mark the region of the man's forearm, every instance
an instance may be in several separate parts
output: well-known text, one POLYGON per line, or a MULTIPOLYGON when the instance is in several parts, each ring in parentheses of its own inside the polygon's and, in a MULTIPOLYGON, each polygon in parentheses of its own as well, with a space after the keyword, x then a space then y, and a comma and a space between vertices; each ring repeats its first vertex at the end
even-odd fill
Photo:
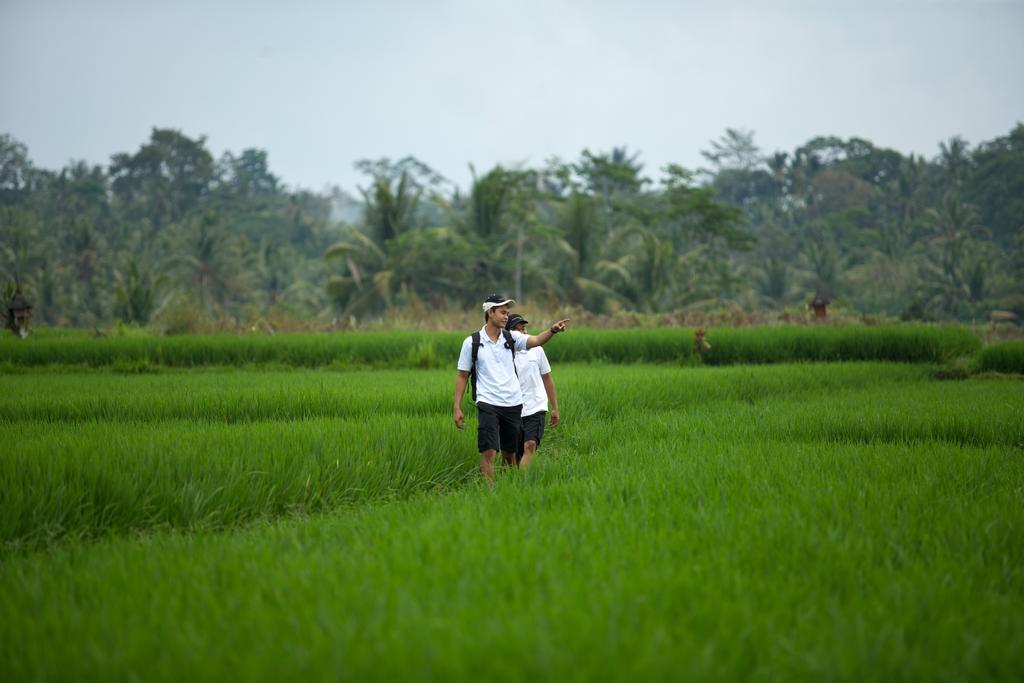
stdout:
POLYGON ((467 380, 467 378, 460 374, 458 374, 456 379, 454 397, 453 408, 460 408, 465 391, 467 380))
POLYGON ((544 345, 557 333, 565 331, 567 323, 569 319, 564 319, 555 323, 548 329, 538 335, 528 337, 527 341, 526 348, 531 348, 544 345))
POLYGON ((558 405, 556 389, 552 378, 548 375, 544 375, 542 378, 547 396, 553 410, 557 411, 559 410, 558 405))
POLYGON ((532 348, 538 346, 542 346, 548 342, 554 335, 554 333, 550 328, 541 333, 528 338, 527 348, 532 348))

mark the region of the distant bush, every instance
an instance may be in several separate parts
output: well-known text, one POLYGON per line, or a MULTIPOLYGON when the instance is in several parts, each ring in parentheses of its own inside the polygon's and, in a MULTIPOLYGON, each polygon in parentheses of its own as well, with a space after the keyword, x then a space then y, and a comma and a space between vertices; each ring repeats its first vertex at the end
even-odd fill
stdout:
POLYGON ((991 371, 1009 373, 1024 374, 1024 341, 1011 341, 984 347, 978 355, 976 365, 977 371, 991 371))
POLYGON ((169 305, 160 315, 157 322, 157 326, 165 335, 180 335, 199 334, 206 331, 206 319, 202 311, 190 302, 184 299, 178 299, 169 305))

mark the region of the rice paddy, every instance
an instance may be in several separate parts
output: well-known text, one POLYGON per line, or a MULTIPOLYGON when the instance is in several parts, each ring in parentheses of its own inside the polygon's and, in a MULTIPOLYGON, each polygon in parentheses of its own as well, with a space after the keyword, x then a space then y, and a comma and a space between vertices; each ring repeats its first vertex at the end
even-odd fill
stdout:
POLYGON ((1024 341, 1009 341, 985 347, 977 355, 977 368, 981 371, 991 371, 1005 373, 1024 374, 1024 341))
MULTIPOLYGON (((393 368, 448 368, 467 333, 395 331, 322 334, 180 337, 130 336, 96 337, 48 334, 25 343, 0 337, 0 369, 9 373, 35 367, 100 367, 128 373, 158 369, 225 366, 332 367, 336 369, 393 368)), ((573 343, 551 345, 549 355, 553 362, 577 362, 713 364, 772 363, 810 361, 865 361, 936 362, 948 357, 973 354, 981 347, 978 338, 964 327, 927 325, 826 326, 787 326, 709 330, 707 338, 712 348, 701 357, 694 347, 693 329, 677 328, 606 330, 573 330, 573 343)))
MULTIPOLYGON (((821 680, 1016 680, 1024 673, 1024 389, 1019 378, 987 374, 956 382, 934 380, 926 363, 862 362, 708 366, 677 356, 659 364, 602 362, 612 342, 602 352, 553 363, 564 423, 547 433, 532 469, 500 469, 493 489, 479 479, 472 409, 465 433, 451 424, 454 351, 442 370, 395 350, 395 368, 356 369, 335 360, 269 369, 160 365, 157 372, 120 372, 108 358, 88 371, 25 360, 2 346, 8 366, 36 369, 0 375, 0 422, 6 438, 0 465, 0 679, 14 681, 98 680, 606 680, 610 679, 821 680)), ((729 343, 708 333, 714 350, 729 343)), ((556 341, 569 354, 572 335, 556 341)))

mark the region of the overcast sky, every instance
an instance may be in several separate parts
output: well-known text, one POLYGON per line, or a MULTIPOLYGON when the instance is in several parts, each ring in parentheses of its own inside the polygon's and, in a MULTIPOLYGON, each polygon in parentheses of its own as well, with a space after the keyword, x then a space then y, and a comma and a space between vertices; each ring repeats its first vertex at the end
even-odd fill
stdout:
POLYGON ((638 153, 651 177, 667 162, 701 166, 700 152, 727 127, 752 129, 763 151, 792 150, 815 135, 861 136, 887 148, 935 156, 939 142, 959 133, 973 144, 1004 134, 1024 118, 1024 2, 766 2, 754 3, 561 0, 280 1, 0 0, 0 129, 26 144, 35 164, 55 170, 74 158, 105 165, 114 152, 135 152, 155 126, 175 128, 194 138, 204 134, 213 155, 255 147, 268 150, 272 170, 287 184, 320 191, 332 183, 351 191, 364 181, 352 166, 360 158, 416 156, 464 187, 470 182, 469 162, 483 172, 497 163, 539 165, 552 155, 574 161, 585 147, 597 152, 624 145, 638 153))

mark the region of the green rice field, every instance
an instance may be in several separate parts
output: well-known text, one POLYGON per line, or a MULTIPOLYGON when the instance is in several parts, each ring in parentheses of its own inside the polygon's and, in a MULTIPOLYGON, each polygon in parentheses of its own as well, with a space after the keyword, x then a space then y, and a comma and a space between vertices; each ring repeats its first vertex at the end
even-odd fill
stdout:
MULTIPOLYGON (((437 368, 443 345, 432 338, 360 368, 358 357, 251 367, 251 360, 173 364, 131 356, 50 362, 3 341, 0 348, 0 417, 0 677, 0 681, 371 680, 763 680, 768 681, 1021 680, 1024 669, 1024 382, 1014 374, 1012 343, 980 374, 958 381, 935 380, 930 357, 879 360, 868 339, 855 359, 843 341, 787 342, 758 331, 783 361, 814 344, 835 349, 813 363, 778 362, 747 340, 708 333, 719 360, 691 359, 692 350, 658 362, 610 362, 621 339, 596 332, 560 337, 550 346, 563 423, 548 431, 531 470, 500 468, 492 488, 478 474, 474 410, 462 432, 451 421, 455 353, 437 368)), ((196 358, 220 358, 192 337, 196 358)), ((959 352, 977 352, 978 341, 956 336, 959 341, 959 352)), ((668 344, 654 330, 644 349, 668 344)))
MULTIPOLYGON (((327 334, 172 336, 128 336, 96 337, 84 331, 78 334, 45 334, 22 343, 12 336, 0 337, 0 370, 8 373, 39 367, 107 368, 120 372, 145 372, 163 368, 223 366, 331 367, 335 369, 394 368, 448 368, 458 353, 466 332, 424 332, 406 331, 327 334)), ((710 364, 767 363, 814 361, 864 361, 937 362, 951 357, 975 354, 981 346, 977 337, 967 328, 956 326, 914 325, 786 327, 718 328, 708 331, 709 351, 701 356, 695 351, 692 329, 674 328, 606 330, 574 329, 572 344, 552 344, 548 353, 553 362, 581 362, 710 364)))

